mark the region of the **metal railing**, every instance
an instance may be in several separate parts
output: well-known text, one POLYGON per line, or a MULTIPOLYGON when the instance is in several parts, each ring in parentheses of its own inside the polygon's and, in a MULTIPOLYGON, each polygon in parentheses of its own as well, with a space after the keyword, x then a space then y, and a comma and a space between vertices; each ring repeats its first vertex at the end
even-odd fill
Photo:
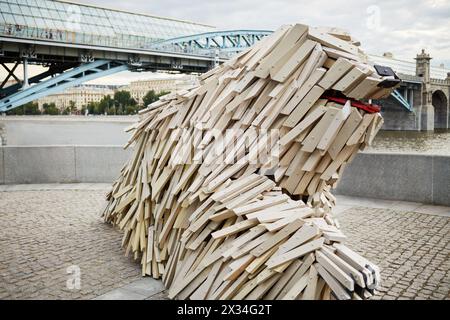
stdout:
MULTIPOLYGON (((168 53, 173 53, 195 55, 214 58, 217 53, 213 50, 208 50, 191 47, 182 48, 179 46, 169 44, 154 46, 163 39, 124 34, 117 34, 114 36, 94 35, 85 33, 65 30, 39 28, 20 25, 6 24, 0 24, 0 35, 9 37, 39 40, 43 40, 51 42, 86 45, 126 49, 157 51, 168 53)), ((223 59, 227 59, 231 57, 233 53, 227 52, 219 52, 219 57, 223 59)))

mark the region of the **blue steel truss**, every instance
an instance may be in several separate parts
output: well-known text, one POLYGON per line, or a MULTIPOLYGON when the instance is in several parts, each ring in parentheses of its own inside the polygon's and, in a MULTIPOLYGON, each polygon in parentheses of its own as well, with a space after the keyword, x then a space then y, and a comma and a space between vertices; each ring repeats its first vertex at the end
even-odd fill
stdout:
MULTIPOLYGON (((48 95, 63 91, 63 90, 81 83, 129 69, 125 62, 105 60, 100 60, 82 65, 66 70, 73 66, 66 66, 56 70, 49 70, 39 75, 29 79, 29 83, 33 85, 21 90, 21 85, 17 84, 0 90, 0 96, 7 96, 0 100, 0 112, 5 112, 21 105, 48 95), (42 80, 49 76, 54 76, 47 80, 42 80)), ((233 30, 231 31, 225 31, 209 32, 163 40, 151 45, 149 49, 175 53, 182 53, 206 55, 212 58, 220 58, 227 59, 232 57, 235 53, 248 48, 265 36, 270 35, 273 31, 261 30, 233 30)))
POLYGON ((43 97, 52 94, 60 92, 66 89, 100 77, 102 77, 127 70, 129 65, 119 62, 104 60, 99 60, 93 62, 81 65, 42 82, 38 83, 8 96, 0 100, 0 112, 4 112, 29 102, 43 97))
POLYGON ((187 52, 195 50, 218 50, 221 52, 231 51, 236 52, 243 50, 252 46, 257 41, 266 36, 271 34, 274 31, 262 30, 233 30, 227 31, 210 32, 174 38, 157 42, 153 46, 154 49, 164 51, 173 49, 170 47, 176 47, 187 52))
MULTIPOLYGON (((64 64, 61 66, 50 66, 48 70, 30 78, 29 77, 28 83, 31 84, 38 83, 46 78, 51 77, 52 77, 63 72, 76 66, 76 64, 72 63, 66 63, 68 64, 64 64)), ((20 82, 9 86, 2 89, 0 89, 0 98, 4 97, 5 96, 11 95, 21 90, 22 84, 20 82)))
POLYGON ((396 90, 394 90, 391 94, 400 104, 410 112, 413 112, 413 108, 412 107, 406 99, 396 90))

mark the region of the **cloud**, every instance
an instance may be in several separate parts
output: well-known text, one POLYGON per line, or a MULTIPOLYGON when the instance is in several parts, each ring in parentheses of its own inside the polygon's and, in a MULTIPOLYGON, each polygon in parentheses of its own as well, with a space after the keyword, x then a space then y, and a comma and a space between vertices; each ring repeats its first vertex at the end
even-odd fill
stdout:
POLYGON ((273 30, 284 24, 299 22, 314 25, 324 25, 344 28, 361 41, 363 48, 373 54, 381 54, 388 51, 393 53, 396 58, 411 60, 423 47, 430 53, 434 64, 448 63, 450 58, 450 38, 447 33, 450 28, 450 1, 444 0, 376 0, 349 0, 341 1, 319 0, 284 0, 272 1, 250 0, 192 0, 188 2, 181 0, 145 1, 130 0, 125 2, 120 0, 83 0, 79 2, 136 12, 143 12, 156 15, 200 22, 216 26, 219 29, 268 29, 273 30))
MULTIPOLYGON (((432 65, 444 64, 450 69, 450 21, 449 17, 450 1, 446 0, 342 0, 338 1, 324 0, 284 0, 272 1, 250 0, 192 0, 188 1, 178 0, 154 0, 150 1, 132 0, 74 0, 80 3, 85 3, 99 6, 186 20, 212 25, 222 30, 239 29, 253 29, 274 30, 284 24, 299 22, 317 26, 332 26, 345 29, 361 42, 363 49, 368 53, 381 55, 385 52, 390 52, 398 59, 412 60, 423 47, 433 57, 432 65)), ((125 81, 142 78, 142 75, 126 73, 95 81, 100 82, 125 81)))

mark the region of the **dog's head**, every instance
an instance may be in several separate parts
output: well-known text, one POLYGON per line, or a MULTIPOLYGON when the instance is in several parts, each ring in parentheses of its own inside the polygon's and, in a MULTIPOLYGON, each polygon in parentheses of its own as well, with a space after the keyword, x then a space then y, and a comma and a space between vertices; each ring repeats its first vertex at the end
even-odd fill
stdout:
POLYGON ((263 165, 262 172, 273 176, 282 188, 294 195, 319 197, 339 180, 345 166, 359 150, 369 144, 383 123, 378 106, 371 104, 371 99, 380 99, 388 96, 395 87, 399 85, 400 80, 390 68, 371 64, 359 45, 347 32, 333 28, 315 28, 300 24, 280 28, 245 52, 226 63, 212 74, 222 74, 219 80, 229 78, 236 82, 234 88, 236 95, 232 101, 249 101, 249 106, 259 116, 251 123, 259 128, 266 129, 278 128, 280 132, 280 162, 265 171, 263 165), (247 100, 254 93, 258 94, 251 100, 247 100))

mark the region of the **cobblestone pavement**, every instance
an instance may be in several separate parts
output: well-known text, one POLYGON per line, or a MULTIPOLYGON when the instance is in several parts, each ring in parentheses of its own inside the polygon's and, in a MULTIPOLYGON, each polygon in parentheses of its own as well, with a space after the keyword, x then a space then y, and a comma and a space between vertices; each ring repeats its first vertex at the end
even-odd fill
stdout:
MULTIPOLYGON (((139 264, 125 257, 120 247, 121 237, 120 232, 103 223, 99 215, 103 200, 104 191, 94 190, 48 190, 44 191, 26 191, 0 192, 0 299, 91 299, 141 279, 139 264), (70 276, 66 269, 73 265, 79 266, 81 273, 81 289, 68 290, 66 283, 70 276)), ((450 277, 450 217, 411 212, 404 209, 368 208, 353 206, 336 215, 348 238, 347 245, 379 265, 381 269, 383 283, 379 293, 374 299, 449 299, 450 277)), ((166 295, 162 292, 148 299, 164 299, 166 295)))
POLYGON ((46 191, 0 192, 0 299, 90 299, 141 278, 139 264, 128 258, 124 257, 124 253, 120 247, 121 241, 121 234, 110 226, 103 223, 99 215, 99 211, 103 204, 104 191, 55 191, 46 191), (74 265, 79 266, 81 274, 81 288, 70 290, 66 284, 72 274, 67 273, 67 268, 74 265))
POLYGON ((450 299, 450 218, 446 216, 440 216, 404 211, 381 208, 375 208, 353 207, 342 212, 337 217, 343 231, 348 238, 347 245, 354 250, 378 265, 381 269, 382 285, 378 294, 372 299, 450 299))

